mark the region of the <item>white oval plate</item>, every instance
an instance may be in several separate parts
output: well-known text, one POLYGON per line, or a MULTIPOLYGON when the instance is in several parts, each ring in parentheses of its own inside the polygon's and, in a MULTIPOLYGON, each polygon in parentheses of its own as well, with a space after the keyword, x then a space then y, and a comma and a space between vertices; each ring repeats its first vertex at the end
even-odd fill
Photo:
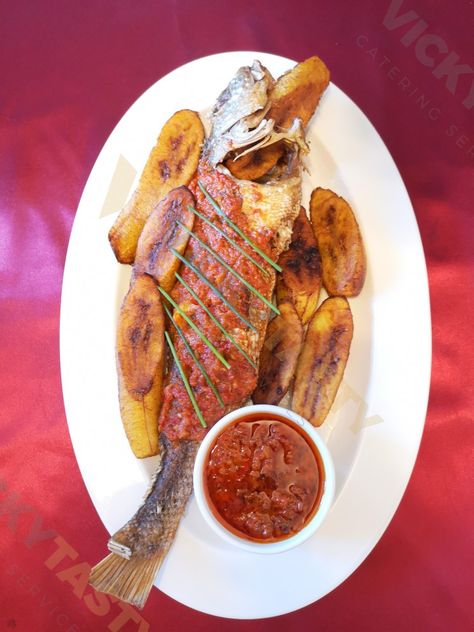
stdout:
MULTIPOLYGON (((336 502, 320 531, 302 546, 276 556, 260 556, 238 550, 218 539, 202 519, 192 498, 174 544, 157 577, 156 586, 171 597, 195 609, 215 615, 236 618, 263 618, 290 612, 318 600, 341 583, 358 567, 381 537, 401 500, 414 464, 424 424, 429 387, 431 355, 431 333, 427 276, 420 236, 407 192, 390 154, 368 119, 343 92, 331 83, 309 127, 310 153, 302 200, 307 205, 312 187, 329 187, 350 201, 358 218, 367 251, 368 275, 362 294, 351 302, 355 327, 350 359, 333 410, 321 429, 334 458, 337 479, 336 502)), ((107 240, 108 230, 132 187, 134 175, 139 174, 164 122, 178 109, 188 108, 203 112, 210 107, 239 67, 259 58, 276 77, 294 65, 292 60, 257 52, 229 52, 193 61, 168 74, 145 92, 125 114, 105 144, 93 168, 80 201, 69 244, 63 282, 60 332, 62 385, 69 429, 80 470, 93 502, 107 530, 112 534, 132 516, 143 498, 156 462, 152 458, 141 462, 133 457, 121 426, 117 395, 114 343, 119 306, 128 284, 130 270, 116 262, 107 240)))

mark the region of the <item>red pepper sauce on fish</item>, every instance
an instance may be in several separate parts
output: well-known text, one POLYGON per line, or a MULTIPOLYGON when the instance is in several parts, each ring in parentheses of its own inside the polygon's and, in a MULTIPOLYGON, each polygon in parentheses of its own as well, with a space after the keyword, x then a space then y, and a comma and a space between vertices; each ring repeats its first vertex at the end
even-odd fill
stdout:
MULTIPOLYGON (((187 340, 217 389, 225 405, 224 410, 176 331, 172 333, 174 344, 194 394, 208 426, 212 425, 229 410, 244 402, 256 387, 257 371, 221 331, 186 288, 178 280, 171 294, 180 307, 212 342, 230 365, 229 370, 218 361, 208 347, 179 314, 174 313, 174 318, 181 328, 187 340)), ((198 185, 198 178, 226 215, 268 256, 272 258, 271 231, 250 229, 245 214, 241 212, 242 198, 238 187, 232 178, 201 163, 197 176, 189 187, 195 198, 195 208, 234 240, 240 247, 257 260, 267 273, 261 271, 220 234, 200 218, 196 216, 193 232, 220 255, 223 259, 267 299, 271 298, 275 276, 272 269, 219 215, 205 197, 198 185)), ((191 236, 184 257, 199 269, 216 287, 240 314, 252 323, 267 321, 269 308, 239 280, 229 272, 191 236)), ((201 440, 205 433, 196 416, 178 371, 174 365, 165 388, 158 426, 171 440, 182 439, 201 440)), ((251 357, 257 358, 256 346, 258 334, 250 329, 191 269, 183 265, 180 274, 224 328, 251 357)))

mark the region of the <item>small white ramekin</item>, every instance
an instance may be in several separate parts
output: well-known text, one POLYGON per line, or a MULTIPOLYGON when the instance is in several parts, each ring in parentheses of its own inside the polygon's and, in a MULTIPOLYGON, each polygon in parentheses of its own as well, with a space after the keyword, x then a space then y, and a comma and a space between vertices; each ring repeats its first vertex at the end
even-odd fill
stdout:
POLYGON ((306 420, 292 411, 274 405, 252 405, 235 410, 225 416, 211 428, 200 445, 196 458, 193 475, 194 493, 200 511, 208 525, 224 540, 247 551, 261 554, 278 553, 288 550, 302 543, 312 536, 322 523, 328 513, 334 498, 335 486, 335 473, 332 458, 328 449, 315 428, 306 420), (324 487, 319 506, 314 515, 301 531, 285 539, 275 542, 255 542, 236 535, 227 529, 217 520, 209 506, 205 491, 205 467, 211 450, 218 435, 222 433, 224 429, 241 418, 245 418, 256 413, 270 414, 283 421, 287 419, 297 425, 301 430, 310 444, 314 445, 319 453, 324 470, 324 487))

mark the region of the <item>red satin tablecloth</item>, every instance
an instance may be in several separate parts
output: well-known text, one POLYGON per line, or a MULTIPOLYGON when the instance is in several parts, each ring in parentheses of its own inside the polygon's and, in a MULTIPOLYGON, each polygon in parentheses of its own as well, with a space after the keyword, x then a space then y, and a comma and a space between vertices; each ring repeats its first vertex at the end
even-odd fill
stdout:
POLYGON ((0 335, 1 442, 0 447, 0 630, 37 631, 222 630, 241 632, 278 630, 383 631, 461 631, 474 629, 472 589, 473 549, 472 456, 473 364, 474 226, 472 209, 474 172, 474 65, 472 44, 473 2, 440 3, 434 0, 360 0, 356 2, 237 0, 231 3, 208 0, 121 2, 28 2, 0 2, 0 335), (125 110, 149 86, 172 69, 197 57, 228 50, 263 50, 300 60, 317 53, 330 67, 333 81, 360 106, 376 127, 396 161, 409 192, 421 232, 429 272, 433 338, 432 384, 425 430, 413 476, 393 521, 369 557, 346 582, 320 601, 297 612, 270 620, 236 621, 219 619, 188 609, 154 589, 142 613, 120 603, 94 600, 83 583, 90 565, 102 557, 107 535, 86 491, 71 446, 62 399, 59 359, 59 313, 62 276, 69 235, 83 187, 100 149, 125 110))

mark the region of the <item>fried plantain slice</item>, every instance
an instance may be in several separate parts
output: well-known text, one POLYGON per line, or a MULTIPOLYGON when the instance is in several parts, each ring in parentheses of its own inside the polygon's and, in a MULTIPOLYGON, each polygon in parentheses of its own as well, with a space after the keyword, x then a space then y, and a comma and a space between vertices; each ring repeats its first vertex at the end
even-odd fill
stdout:
POLYGON ((275 294, 276 302, 279 309, 283 303, 287 302, 291 303, 294 307, 292 292, 285 283, 281 274, 278 274, 276 281, 275 288, 275 294))
POLYGON ((314 232, 303 207, 301 207, 300 212, 296 219, 293 227, 292 238, 288 249, 279 257, 279 264, 282 268, 281 276, 290 293, 298 315, 304 325, 308 322, 317 307, 321 286, 321 260, 314 232))
POLYGON ((357 221, 351 208, 345 200, 329 191, 316 189, 311 196, 310 207, 311 222, 315 233, 322 261, 322 277, 324 286, 330 295, 351 297, 359 294, 363 286, 366 274, 366 259, 361 235, 357 221))
POLYGON ((119 317, 117 336, 117 360, 120 408, 123 425, 132 450, 136 457, 142 458, 158 454, 158 415, 161 403, 163 372, 165 357, 164 335, 165 323, 160 296, 153 279, 147 275, 141 275, 132 279, 131 286, 123 301, 119 317))
POLYGON ((353 322, 349 302, 344 297, 330 297, 324 301, 315 313, 309 323, 308 328, 296 369, 291 409, 310 421, 315 426, 320 426, 325 419, 334 400, 344 373, 349 354, 353 331, 353 322))
POLYGON ((257 386, 252 396, 254 404, 264 403, 277 405, 287 392, 294 374, 303 338, 303 328, 291 300, 285 300, 278 305, 280 312, 268 325, 265 340, 260 357, 259 372, 257 386))
MULTIPOLYGON (((290 128, 296 118, 300 118, 305 128, 318 105, 320 99, 330 80, 330 73, 323 61, 316 56, 314 56, 300 63, 277 80, 270 96, 271 106, 265 118, 275 120, 275 130, 286 130, 290 128)), ((226 166, 234 176, 241 179, 254 180, 260 178, 275 166, 284 153, 284 143, 278 142, 236 159, 226 161, 226 166)))
POLYGON ((280 141, 256 151, 250 152, 235 160, 231 159, 227 159, 224 164, 235 178, 250 180, 257 180, 268 172, 278 161, 283 154, 283 143, 280 141))
POLYGON ((330 73, 327 67, 319 57, 313 56, 298 64, 292 69, 278 78, 271 95, 272 104, 266 118, 275 119, 275 126, 282 129, 289 129, 295 118, 301 118, 304 127, 306 127, 317 106, 322 95, 329 83, 330 73))
POLYGON ((333 197, 337 197, 337 194, 331 190, 319 187, 314 189, 311 195, 311 200, 313 205, 318 206, 322 205, 328 199, 333 197))
POLYGON ((198 114, 190 110, 179 110, 164 125, 155 145, 151 151, 136 190, 119 215, 109 232, 109 240, 116 257, 120 263, 133 263, 139 237, 146 221, 158 202, 173 188, 189 183, 196 170, 204 137, 204 129, 198 114))
POLYGON ((159 285, 169 293, 175 282, 175 273, 179 268, 180 262, 169 248, 173 248, 183 255, 189 239, 189 233, 177 224, 177 220, 192 231, 195 214, 187 207, 194 204, 193 196, 187 187, 181 186, 168 193, 158 204, 149 217, 138 240, 134 266, 134 274, 146 273, 155 278, 159 285))

